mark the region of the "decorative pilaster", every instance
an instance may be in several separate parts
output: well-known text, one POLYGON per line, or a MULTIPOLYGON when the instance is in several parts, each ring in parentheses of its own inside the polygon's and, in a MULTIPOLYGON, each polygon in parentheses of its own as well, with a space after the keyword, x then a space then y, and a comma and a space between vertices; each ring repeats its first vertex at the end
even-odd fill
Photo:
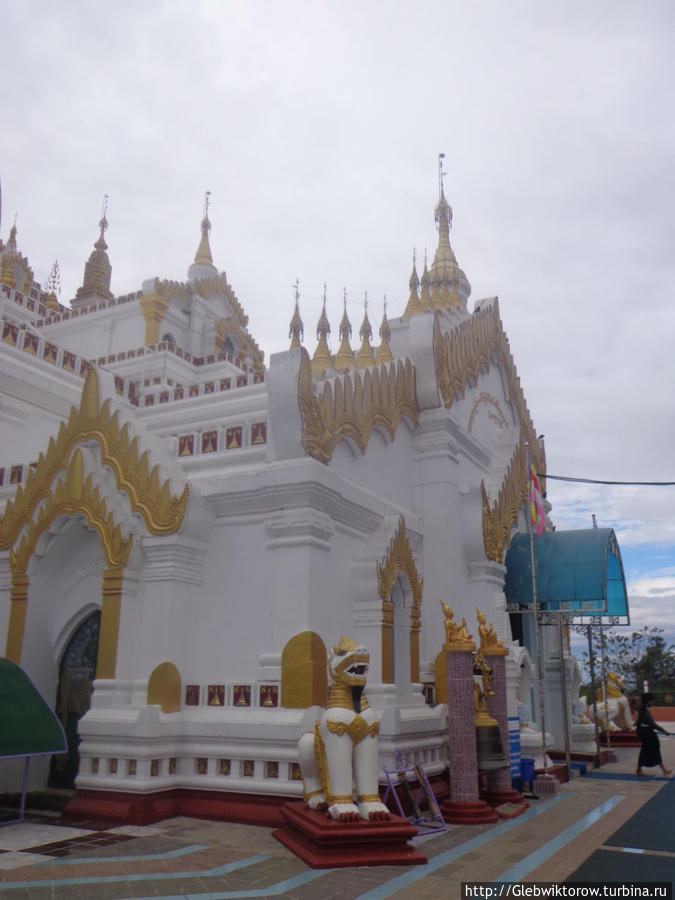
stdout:
POLYGON ((10 614, 7 638, 6 657, 17 664, 20 664, 21 658, 27 608, 27 603, 29 584, 29 575, 13 575, 10 591, 10 614))
POLYGON ((122 589, 124 573, 124 567, 106 568, 103 574, 102 601, 100 631, 96 678, 101 679, 111 679, 115 677, 120 621, 122 589))
POLYGON ((145 342, 146 346, 157 343, 159 339, 159 328, 169 306, 169 301, 165 298, 158 294, 148 294, 141 297, 139 301, 141 310, 146 323, 145 342))

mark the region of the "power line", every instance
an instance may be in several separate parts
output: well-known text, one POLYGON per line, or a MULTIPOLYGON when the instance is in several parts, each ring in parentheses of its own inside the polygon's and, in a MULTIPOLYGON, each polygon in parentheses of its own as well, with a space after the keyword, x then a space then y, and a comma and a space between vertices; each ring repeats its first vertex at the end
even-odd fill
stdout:
POLYGON ((606 480, 553 475, 546 473, 537 473, 538 477, 553 480, 569 482, 592 484, 635 486, 675 486, 675 481, 626 481, 606 480))

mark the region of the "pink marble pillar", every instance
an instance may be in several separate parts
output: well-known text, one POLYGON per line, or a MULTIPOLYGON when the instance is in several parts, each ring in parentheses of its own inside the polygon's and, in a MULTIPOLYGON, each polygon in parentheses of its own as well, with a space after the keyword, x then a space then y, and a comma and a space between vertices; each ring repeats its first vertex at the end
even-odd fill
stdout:
POLYGON ((497 816, 488 804, 479 799, 478 777, 473 690, 473 659, 471 650, 465 649, 447 651, 449 755, 450 799, 443 804, 441 810, 446 821, 456 823, 472 823, 479 824, 497 821, 497 816))
POLYGON ((491 685, 492 695, 487 698, 487 706, 488 714, 498 723, 502 744, 506 757, 506 767, 486 772, 487 788, 481 794, 481 798, 494 805, 499 805, 505 803, 520 803, 528 805, 520 793, 512 788, 510 769, 510 755, 508 725, 507 699, 505 653, 491 654, 484 651, 484 657, 491 670, 491 685))

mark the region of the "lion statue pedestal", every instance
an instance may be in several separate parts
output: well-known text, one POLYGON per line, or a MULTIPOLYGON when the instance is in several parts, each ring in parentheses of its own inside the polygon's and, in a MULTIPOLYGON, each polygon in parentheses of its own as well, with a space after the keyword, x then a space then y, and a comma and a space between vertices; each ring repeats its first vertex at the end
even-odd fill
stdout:
POLYGON ((339 644, 330 650, 328 656, 329 694, 326 708, 314 707, 307 712, 304 721, 309 725, 298 741, 298 753, 304 788, 303 803, 286 803, 282 809, 284 826, 273 833, 275 837, 313 868, 325 868, 367 865, 405 865, 426 863, 426 858, 407 843, 418 831, 408 820, 392 815, 380 799, 378 785, 378 745, 379 723, 375 714, 369 707, 364 692, 370 659, 368 650, 343 637, 339 644))

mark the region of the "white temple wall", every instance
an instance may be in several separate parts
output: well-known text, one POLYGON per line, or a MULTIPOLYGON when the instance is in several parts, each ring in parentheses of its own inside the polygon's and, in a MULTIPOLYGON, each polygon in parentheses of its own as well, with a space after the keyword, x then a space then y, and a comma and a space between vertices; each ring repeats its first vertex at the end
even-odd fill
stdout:
MULTIPOLYGON (((89 359, 93 359, 141 347, 145 344, 145 322, 138 301, 132 301, 83 314, 81 311, 76 320, 68 319, 41 328, 41 335, 68 350, 89 359)), ((97 304, 93 302, 83 308, 97 304)))

